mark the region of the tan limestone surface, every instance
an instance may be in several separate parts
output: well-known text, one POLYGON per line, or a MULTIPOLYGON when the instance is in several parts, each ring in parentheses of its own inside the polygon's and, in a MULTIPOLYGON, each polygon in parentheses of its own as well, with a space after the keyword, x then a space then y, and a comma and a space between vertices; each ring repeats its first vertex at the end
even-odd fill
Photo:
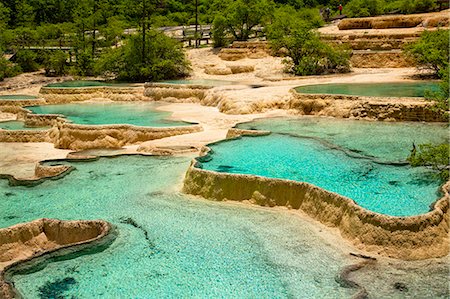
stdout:
POLYGON ((19 224, 6 228, 0 229, 0 298, 15 298, 13 289, 4 280, 4 272, 7 268, 43 255, 60 249, 92 242, 105 236, 110 232, 111 228, 110 224, 102 220, 86 221, 62 221, 54 219, 44 219, 46 218, 19 224))
MULTIPOLYGON (((248 200, 253 203, 264 206, 282 206, 301 210, 311 217, 326 225, 338 228, 342 236, 350 241, 359 249, 389 257, 409 260, 424 259, 445 256, 449 254, 449 227, 450 221, 449 214, 449 192, 450 182, 443 187, 444 196, 434 204, 432 211, 423 215, 408 217, 394 217, 375 213, 362 208, 350 199, 335 193, 327 191, 307 183, 288 180, 272 179, 258 176, 222 173, 200 169, 194 166, 198 163, 194 161, 191 165, 186 174, 183 191, 189 194, 197 195, 214 200, 234 200, 239 201, 248 200)), ((207 153, 208 149, 203 152, 207 153)))

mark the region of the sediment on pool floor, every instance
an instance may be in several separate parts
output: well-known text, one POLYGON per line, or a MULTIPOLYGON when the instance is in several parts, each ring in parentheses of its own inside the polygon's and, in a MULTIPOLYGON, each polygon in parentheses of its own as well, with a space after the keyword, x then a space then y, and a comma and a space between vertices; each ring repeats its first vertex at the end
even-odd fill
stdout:
POLYGON ((449 182, 443 188, 444 196, 434 204, 433 210, 423 215, 407 217, 396 217, 384 215, 369 211, 359 206, 352 200, 341 195, 324 190, 308 183, 279 179, 271 179, 259 176, 221 173, 202 169, 195 167, 198 162, 194 160, 186 173, 183 190, 186 193, 216 200, 233 200, 240 201, 247 200, 263 206, 284 206, 301 210, 313 218, 318 220, 326 225, 338 228, 344 238, 348 239, 358 248, 390 257, 411 260, 446 256, 449 251, 448 233, 449 229, 449 182))
POLYGON ((15 268, 26 267, 26 263, 53 258, 60 255, 67 255, 87 249, 91 246, 97 245, 104 241, 111 241, 104 237, 109 236, 114 237, 112 233, 112 227, 107 221, 99 220, 83 221, 85 220, 65 221, 46 218, 19 224, 0 230, 0 297, 7 299, 20 297, 20 295, 8 281, 8 272, 13 271, 15 268))

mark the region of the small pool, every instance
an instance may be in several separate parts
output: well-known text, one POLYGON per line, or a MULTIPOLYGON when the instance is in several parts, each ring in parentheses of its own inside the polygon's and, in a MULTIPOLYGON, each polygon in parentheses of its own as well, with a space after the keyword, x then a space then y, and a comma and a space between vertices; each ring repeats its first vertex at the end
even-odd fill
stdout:
POLYGON ((46 130, 50 128, 51 127, 25 127, 25 126, 24 122, 18 121, 7 121, 3 122, 0 122, 0 129, 9 130, 30 130, 34 131, 39 130, 46 130))
POLYGON ((440 142, 448 142, 448 135, 444 125, 437 126, 403 124, 385 124, 382 128, 373 123, 376 129, 367 130, 371 124, 355 122, 345 123, 334 120, 321 121, 315 118, 307 118, 296 121, 292 119, 290 125, 281 126, 282 119, 249 123, 242 127, 264 129, 274 128, 272 135, 259 137, 244 137, 211 145, 213 159, 202 162, 202 169, 228 173, 250 174, 273 178, 288 179, 307 182, 329 191, 335 192, 355 200, 359 205, 371 211, 394 216, 411 216, 428 212, 432 203, 440 197, 439 191, 441 183, 427 168, 412 168, 405 162, 413 143, 440 142), (400 141, 400 147, 395 141, 397 137, 400 141))
POLYGON ((0 95, 0 101, 3 100, 10 100, 8 101, 15 100, 32 100, 39 99, 35 96, 25 95, 0 95))
POLYGON ((26 107, 35 114, 62 114, 70 121, 76 124, 89 125, 102 125, 125 124, 148 127, 164 127, 183 126, 192 125, 190 123, 179 121, 170 120, 171 112, 159 111, 156 109, 161 104, 153 103, 70 103, 72 104, 49 105, 26 107))
POLYGON ((77 80, 72 80, 74 81, 66 81, 58 83, 52 83, 45 86, 45 87, 54 88, 76 88, 97 87, 133 87, 133 84, 125 83, 110 82, 102 81, 77 80))
POLYGON ((321 94, 344 95, 360 96, 379 97, 424 97, 426 90, 435 91, 439 90, 439 83, 435 82, 388 82, 386 83, 347 83, 325 84, 310 85, 297 87, 295 89, 297 92, 307 94, 321 94))
POLYGON ((195 79, 193 80, 168 80, 160 82, 161 83, 185 85, 195 85, 214 86, 223 86, 236 84, 235 82, 231 81, 222 80, 206 79, 195 79))

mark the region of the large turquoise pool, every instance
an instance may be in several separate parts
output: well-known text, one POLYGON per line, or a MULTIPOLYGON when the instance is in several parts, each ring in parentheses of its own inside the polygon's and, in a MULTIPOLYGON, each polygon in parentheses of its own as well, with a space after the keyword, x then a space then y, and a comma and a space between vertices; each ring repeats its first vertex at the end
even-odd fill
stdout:
MULTIPOLYGON (((77 169, 58 181, 49 180, 35 187, 9 187, 6 180, 0 180, 0 228, 43 217, 66 219, 105 219, 117 227, 118 235, 113 244, 105 250, 97 253, 35 266, 29 272, 13 275, 13 282, 26 299, 61 298, 89 299, 94 298, 350 298, 357 291, 342 287, 334 280, 342 268, 357 261, 335 247, 336 241, 310 222, 289 211, 261 208, 239 204, 206 201, 178 193, 191 157, 153 157, 125 156, 117 158, 104 158, 94 162, 70 163, 77 169)), ((408 296, 419 298, 448 298, 448 268, 444 266, 422 265, 396 266, 377 265, 360 271, 352 276, 366 287, 371 298, 400 298, 406 294, 394 286, 399 281, 408 288, 408 296)))
POLYGON ((158 127, 187 126, 191 124, 186 122, 170 120, 171 113, 163 111, 158 111, 157 108, 161 104, 153 103, 70 103, 72 104, 49 105, 26 107, 36 114, 63 114, 67 119, 76 124, 89 125, 129 124, 137 126, 158 127))
POLYGON ((385 97, 424 97, 426 90, 437 91, 439 87, 437 82, 421 82, 403 82, 399 83, 397 82, 375 83, 346 83, 326 84, 322 84, 302 86, 295 88, 297 92, 309 94, 324 94, 345 95, 362 96, 385 97))
POLYGON ((245 137, 211 145, 212 150, 211 159, 202 163, 203 169, 229 173, 253 174, 268 177, 304 181, 355 200, 359 205, 369 210, 384 214, 396 216, 411 216, 428 212, 432 203, 440 197, 439 188, 441 183, 428 168, 412 168, 405 162, 413 143, 440 142, 448 142, 447 125, 396 124, 376 123, 310 118, 293 118, 288 121, 284 119, 263 120, 239 126, 244 128, 271 129, 274 133, 268 136, 256 137, 245 137), (395 142, 398 138, 400 145, 395 142))
POLYGON ((75 80, 71 81, 67 81, 56 83, 52 83, 45 86, 45 87, 54 88, 76 88, 97 87, 132 87, 133 85, 134 84, 114 82, 100 81, 78 80, 75 80))
POLYGON ((98 161, 71 163, 77 169, 61 180, 49 181, 34 187, 9 187, 4 179, 0 181, 0 228, 42 217, 66 219, 105 219, 118 227, 118 237, 106 251, 69 260, 50 263, 43 269, 36 267, 34 273, 14 275, 14 284, 26 298, 249 298, 348 298, 356 291, 340 287, 334 279, 341 267, 352 263, 350 257, 319 236, 295 215, 280 211, 269 211, 261 209, 195 199, 179 193, 183 177, 192 157, 172 158, 127 156, 118 158, 103 158, 98 161), (128 219, 132 219, 137 226, 130 225, 128 219))

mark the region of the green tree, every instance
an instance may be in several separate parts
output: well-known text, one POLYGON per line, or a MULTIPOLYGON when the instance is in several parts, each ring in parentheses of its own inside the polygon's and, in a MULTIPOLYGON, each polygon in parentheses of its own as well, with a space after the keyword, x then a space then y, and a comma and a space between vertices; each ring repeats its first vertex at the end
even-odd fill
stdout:
POLYGON ((440 177, 443 181, 449 181, 449 159, 450 147, 449 143, 443 143, 441 144, 422 144, 417 146, 419 147, 414 146, 410 156, 409 155, 408 160, 413 167, 422 166, 430 166, 434 170, 438 172, 440 177))
POLYGON ((274 21, 268 28, 268 36, 272 49, 285 52, 290 59, 285 61, 288 71, 298 75, 313 75, 348 72, 350 68, 349 62, 350 52, 346 50, 332 46, 321 41, 318 33, 312 29, 312 25, 307 23, 296 17, 291 8, 285 8, 275 11, 274 21))
POLYGON ((19 50, 16 54, 16 62, 24 72, 31 72, 39 70, 39 64, 37 63, 38 55, 34 52, 30 50, 22 49, 24 50, 19 50))
POLYGON ((114 77, 120 80, 144 82, 147 81, 155 81, 186 76, 189 70, 189 64, 182 49, 180 44, 176 41, 159 32, 149 30, 146 37, 144 62, 141 57, 142 49, 142 34, 130 36, 122 47, 112 49, 100 57, 96 64, 96 70, 106 76, 114 77))
POLYGON ((0 2, 0 30, 5 30, 7 27, 8 23, 10 20, 10 9, 0 2))
POLYGON ((383 0, 352 0, 345 6, 346 14, 350 17, 369 17, 379 15, 383 13, 384 4, 383 0))
POLYGON ((0 50, 0 81, 3 81, 5 77, 6 78, 11 77, 18 75, 21 71, 19 66, 15 65, 4 58, 3 59, 3 54, 0 50))
POLYGON ((424 31, 418 41, 410 45, 405 48, 406 53, 413 58, 420 67, 423 67, 434 71, 436 75, 442 74, 441 70, 448 68, 449 62, 449 44, 450 30, 443 30, 430 31, 424 31))
POLYGON ((251 34, 255 33, 255 30, 258 25, 264 26, 271 18, 275 5, 272 0, 250 0, 246 1, 242 0, 231 1, 224 1, 224 10, 215 18, 221 18, 222 15, 225 20, 225 24, 228 30, 236 40, 243 41, 248 40, 251 34))
POLYGON ((227 37, 227 29, 226 20, 222 15, 218 15, 214 20, 212 25, 211 32, 214 47, 222 47, 226 46, 229 42, 229 40, 227 37))
POLYGON ((65 52, 58 50, 56 51, 50 51, 46 54, 43 65, 45 70, 46 76, 61 76, 66 74, 67 72, 67 60, 68 56, 65 52))

